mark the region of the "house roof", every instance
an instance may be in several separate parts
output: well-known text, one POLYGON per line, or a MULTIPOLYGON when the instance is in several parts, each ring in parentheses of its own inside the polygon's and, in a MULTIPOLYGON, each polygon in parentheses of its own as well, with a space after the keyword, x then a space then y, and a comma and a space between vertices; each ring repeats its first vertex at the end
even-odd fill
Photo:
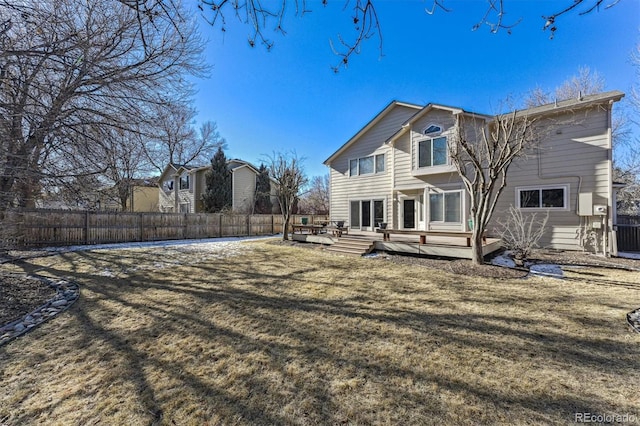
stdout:
MULTIPOLYGON (((454 114, 462 114, 486 120, 492 120, 495 116, 466 111, 461 108, 432 103, 422 106, 393 100, 368 123, 328 158, 322 164, 329 165, 335 158, 341 154, 357 140, 361 136, 388 114, 391 110, 397 106, 403 106, 417 109, 417 111, 402 124, 399 129, 386 140, 385 144, 391 143, 407 131, 410 126, 430 111, 434 109, 449 111, 454 114)), ((529 116, 534 116, 566 111, 577 108, 582 108, 592 105, 596 105, 619 100, 624 97, 624 93, 616 90, 607 92, 583 96, 577 98, 560 101, 531 108, 518 110, 517 113, 529 116)))
POLYGON ((158 184, 163 181, 166 176, 169 172, 173 171, 173 175, 177 172, 179 168, 183 166, 171 163, 169 163, 165 168, 161 174, 158 179, 158 184))
POLYGON ((397 106, 402 106, 415 109, 417 113, 422 107, 418 105, 399 101, 393 100, 380 112, 359 131, 344 144, 335 152, 322 163, 327 165, 343 152, 350 146, 361 136, 370 129, 389 113, 392 110, 397 106))
POLYGON ((618 101, 626 95, 620 91, 615 90, 591 95, 583 96, 566 100, 558 101, 543 105, 517 111, 519 113, 524 113, 529 116, 536 115, 540 115, 552 112, 560 112, 578 108, 582 108, 586 106, 606 103, 612 101, 618 101))
POLYGON ((249 168, 257 174, 259 173, 259 169, 251 163, 250 162, 239 159, 231 159, 227 161, 228 166, 232 163, 238 163, 238 166, 234 167, 231 168, 231 171, 241 167, 247 167, 249 168))
POLYGON ((452 107, 433 103, 428 104, 415 114, 404 122, 398 130, 385 141, 385 144, 391 143, 404 133, 411 127, 411 125, 421 118, 427 113, 435 109, 447 111, 457 115, 458 114, 468 115, 484 119, 491 119, 491 116, 467 111, 461 108, 452 107))
POLYGON ((133 179, 131 183, 135 186, 148 187, 153 187, 158 185, 159 179, 158 177, 150 177, 146 178, 133 179))

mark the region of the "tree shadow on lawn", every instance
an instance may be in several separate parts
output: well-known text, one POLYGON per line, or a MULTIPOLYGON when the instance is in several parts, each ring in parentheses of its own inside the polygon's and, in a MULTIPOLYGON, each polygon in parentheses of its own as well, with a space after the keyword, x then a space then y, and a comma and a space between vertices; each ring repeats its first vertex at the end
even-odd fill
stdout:
MULTIPOLYGON (((368 268, 367 260, 322 259, 311 266, 305 263, 291 270, 286 250, 266 253, 256 250, 241 268, 226 259, 192 267, 188 277, 168 271, 160 277, 152 271, 136 271, 124 280, 83 272, 80 264, 107 260, 124 270, 136 260, 134 255, 83 252, 61 257, 71 265, 72 273, 55 265, 43 268, 25 263, 24 271, 37 270, 58 277, 71 277, 81 285, 83 295, 70 311, 78 333, 68 350, 85 351, 102 342, 120 361, 119 381, 132 383, 136 398, 148 422, 169 421, 176 412, 188 409, 188 401, 176 402, 162 381, 179 383, 182 392, 203 403, 199 416, 217 416, 227 422, 237 419, 251 423, 302 423, 379 422, 385 420, 440 419, 487 422, 508 419, 509 414, 526 421, 569 421, 575 412, 610 413, 633 407, 632 402, 615 405, 598 392, 590 392, 587 384, 558 384, 567 388, 547 393, 544 388, 534 386, 529 393, 515 376, 486 378, 500 372, 502 363, 511 367, 565 369, 567 377, 588 378, 587 373, 630 378, 640 370, 640 351, 635 343, 574 334, 572 329, 547 327, 535 318, 513 317, 500 308, 517 302, 509 292, 517 284, 506 284, 503 298, 487 289, 472 291, 462 284, 457 296, 465 305, 455 310, 456 301, 432 293, 447 280, 455 291, 455 277, 441 276, 437 285, 414 286, 422 307, 407 303, 407 288, 400 293, 377 291, 350 283, 348 268, 368 268), (493 359, 488 364, 462 365, 464 375, 455 375, 455 360, 477 357, 477 351, 493 359), (115 327, 114 320, 133 311, 143 327, 133 330, 115 327), (331 299, 295 291, 303 288, 343 292, 331 299), (344 278, 331 282, 314 277, 316 272, 332 268, 344 278), (463 413, 453 413, 456 405, 439 397, 443 394, 453 395, 467 403, 463 413), (495 313, 474 313, 469 305, 494 305, 495 313), (227 362, 241 364, 236 373, 221 371, 227 362), (173 358, 165 356, 162 350, 180 352, 173 358), (237 374, 232 380, 217 380, 224 375, 237 374), (360 384, 352 389, 349 383, 355 377, 360 384), (171 349, 172 339, 183 347, 171 349), (425 363, 414 368, 407 361, 425 363)), ((551 293, 541 297, 556 303, 560 295, 551 293)), ((522 376, 536 376, 530 370, 522 376)))

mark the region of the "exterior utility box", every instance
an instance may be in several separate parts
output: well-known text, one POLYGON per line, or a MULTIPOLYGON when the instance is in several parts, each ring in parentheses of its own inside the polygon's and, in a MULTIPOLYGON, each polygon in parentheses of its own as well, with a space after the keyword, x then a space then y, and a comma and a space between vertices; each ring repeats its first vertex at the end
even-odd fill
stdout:
POLYGON ((578 216, 591 216, 594 214, 593 209, 593 192, 585 192, 579 193, 578 206, 578 216))

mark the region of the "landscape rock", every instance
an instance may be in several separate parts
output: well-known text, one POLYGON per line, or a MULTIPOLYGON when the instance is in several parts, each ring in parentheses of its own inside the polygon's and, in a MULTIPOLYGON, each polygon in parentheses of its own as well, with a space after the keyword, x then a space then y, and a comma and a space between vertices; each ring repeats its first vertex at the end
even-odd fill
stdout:
POLYGON ((65 281, 59 281, 55 282, 45 279, 43 279, 47 284, 56 290, 56 295, 42 306, 24 316, 23 318, 15 322, 0 327, 0 346, 27 332, 47 320, 69 308, 79 297, 79 288, 76 284, 65 281))

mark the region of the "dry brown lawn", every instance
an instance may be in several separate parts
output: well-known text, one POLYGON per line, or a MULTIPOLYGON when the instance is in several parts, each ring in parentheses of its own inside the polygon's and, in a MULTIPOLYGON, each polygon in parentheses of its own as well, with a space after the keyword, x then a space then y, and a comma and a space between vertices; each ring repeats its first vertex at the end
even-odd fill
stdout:
POLYGON ((81 285, 81 297, 69 311, 0 349, 0 424, 232 424, 570 424, 580 412, 640 416, 640 336, 627 328, 624 314, 640 306, 639 273, 579 268, 571 272, 572 280, 470 278, 424 267, 394 264, 384 260, 341 257, 322 252, 258 242, 242 243, 225 253, 203 253, 185 248, 135 249, 69 253, 32 260, 10 270, 72 279, 81 285))

